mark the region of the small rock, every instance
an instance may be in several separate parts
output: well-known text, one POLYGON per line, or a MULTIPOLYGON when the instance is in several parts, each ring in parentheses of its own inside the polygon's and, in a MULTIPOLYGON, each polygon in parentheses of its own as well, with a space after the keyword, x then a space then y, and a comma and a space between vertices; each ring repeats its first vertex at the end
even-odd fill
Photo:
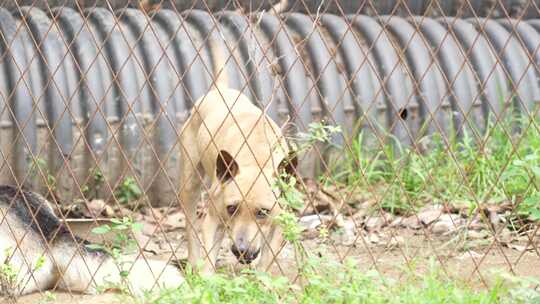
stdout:
MULTIPOLYGON (((531 238, 533 237, 525 235, 521 235, 517 237, 517 241, 523 243, 527 243, 531 242, 531 238)), ((532 241, 534 241, 533 239, 532 241)))
POLYGON ((373 244, 379 244, 380 242, 380 238, 377 234, 373 233, 371 233, 367 236, 366 240, 373 244))
POLYGON ((149 252, 155 254, 162 252, 162 251, 157 243, 151 238, 147 236, 140 232, 134 232, 134 237, 139 246, 146 252, 149 252))
POLYGON ((390 213, 386 212, 383 214, 384 220, 385 218, 386 223, 391 223, 393 221, 394 217, 395 216, 390 213))
POLYGON ((355 232, 357 229, 357 227, 353 220, 345 220, 343 223, 343 224, 342 228, 346 230, 355 232))
POLYGON ((404 218, 401 223, 402 226, 406 228, 413 229, 420 229, 422 226, 419 220, 416 216, 409 216, 411 217, 404 218))
POLYGON ((515 237, 514 238, 514 234, 507 228, 504 228, 500 233, 498 239, 503 243, 509 243, 513 241, 515 237))
POLYGON ((474 217, 468 226, 469 230, 483 230, 487 228, 483 221, 482 220, 481 216, 478 214, 474 216, 474 217))
POLYGON ((162 223, 163 223, 163 225, 167 227, 166 230, 168 231, 183 228, 187 227, 186 226, 186 222, 185 215, 181 212, 174 212, 176 213, 169 214, 162 223))
POLYGON ((459 200, 455 199, 451 201, 450 200, 449 204, 453 209, 460 210, 467 212, 469 209, 471 205, 471 202, 466 200, 459 200))
POLYGON ((143 221, 144 217, 144 215, 140 213, 137 212, 132 215, 132 219, 136 222, 138 222, 143 221))
POLYGON ((392 237, 391 237, 389 242, 388 243, 387 248, 393 248, 397 247, 402 246, 405 242, 404 238, 401 236, 394 236, 392 237))
POLYGON ((436 234, 444 234, 446 233, 454 230, 454 227, 452 223, 450 222, 443 221, 439 221, 439 222, 434 223, 431 228, 431 231, 436 234))
POLYGON ((344 222, 343 227, 342 227, 344 232, 342 238, 342 245, 346 246, 350 246, 354 244, 356 241, 356 227, 353 221, 349 220, 344 222))
POLYGON ((473 240, 484 239, 489 236, 489 233, 484 230, 477 231, 473 230, 469 230, 467 233, 468 238, 473 240))
POLYGON ((319 191, 315 192, 313 201, 312 212, 318 212, 318 213, 329 210, 329 211, 333 212, 336 210, 338 205, 337 198, 333 196, 330 189, 329 188, 327 192, 325 189, 319 189, 319 191))
POLYGON ((505 207, 503 205, 496 202, 488 202, 487 206, 485 207, 485 211, 486 209, 488 213, 502 213, 505 211, 505 207))
POLYGON ((357 238, 356 235, 356 229, 353 222, 351 221, 347 221, 345 225, 342 228, 331 233, 331 238, 335 244, 338 244, 346 246, 351 246, 355 244, 357 238))
POLYGON ((342 238, 341 244, 344 246, 351 246, 355 244, 356 240, 356 235, 355 235, 349 231, 350 232, 345 232, 342 238))
POLYGON ((143 207, 139 209, 139 210, 141 214, 147 216, 152 215, 152 210, 155 213, 161 214, 160 213, 161 208, 155 208, 143 207))
POLYGON ((493 226, 495 230, 500 230, 497 228, 499 228, 506 223, 506 219, 496 212, 488 209, 488 213, 490 222, 492 226, 493 226))
MULTIPOLYGON (((346 222, 343 215, 342 214, 338 214, 334 217, 333 224, 334 224, 338 227, 342 228, 343 227, 346 225, 346 222)), ((331 227, 326 227, 329 228, 331 227)))
POLYGON ((404 219, 402 218, 404 217, 399 216, 397 217, 391 222, 389 226, 393 228, 396 227, 400 227, 402 224, 404 219))
POLYGON ((371 209, 377 203, 373 200, 367 200, 357 206, 357 209, 361 210, 365 210, 367 211, 371 209))
POLYGON ((427 226, 434 222, 443 214, 443 210, 442 206, 434 206, 429 208, 425 208, 418 213, 418 218, 419 220, 422 224, 427 226))
POLYGON ((460 215, 456 214, 444 213, 446 214, 442 214, 439 218, 438 221, 448 221, 452 222, 456 224, 456 226, 462 225, 464 222, 464 220, 460 215))
POLYGON ((314 214, 310 215, 303 216, 299 219, 299 223, 307 230, 316 228, 322 224, 322 222, 318 215, 314 214))
POLYGON ((311 229, 315 229, 317 228, 324 223, 330 221, 333 217, 329 215, 322 215, 312 214, 314 215, 309 215, 301 217, 299 221, 301 225, 307 229, 307 230, 311 229))
POLYGON ((436 234, 443 234, 455 231, 462 225, 463 221, 458 215, 454 214, 442 214, 436 222, 431 225, 431 231, 436 234))
POLYGON ((85 216, 87 216, 93 218, 101 216, 111 217, 114 215, 114 211, 112 207, 106 204, 103 200, 99 199, 94 199, 86 204, 87 212, 85 212, 85 216))
POLYGON ((532 248, 528 248, 527 246, 521 245, 510 243, 509 244, 505 244, 510 248, 516 250, 520 252, 523 252, 528 250, 532 250, 532 248))
POLYGON ((374 216, 367 218, 367 219, 364 223, 365 227, 367 231, 374 231, 379 230, 393 221, 393 217, 391 214, 387 213, 382 213, 382 216, 374 216))
POLYGON ((157 233, 158 229, 157 225, 151 224, 153 223, 146 222, 143 224, 142 233, 147 236, 152 236, 156 231, 157 233))
POLYGON ((304 229, 302 232, 302 236, 304 240, 310 240, 318 238, 320 234, 319 230, 315 229, 304 229))
POLYGON ((457 259, 461 260, 465 260, 473 258, 479 258, 483 257, 483 255, 474 251, 470 250, 466 252, 465 252, 457 257, 457 259))
POLYGON ((386 223, 385 219, 383 217, 375 216, 376 217, 371 217, 366 220, 364 224, 365 224, 366 229, 369 231, 373 231, 380 230, 386 223))
POLYGON ((356 192, 351 195, 350 198, 347 203, 352 206, 353 206, 357 209, 363 209, 368 210, 373 204, 373 202, 369 200, 370 196, 370 195, 364 192, 356 192))
POLYGON ((353 216, 354 220, 358 222, 364 222, 364 220, 368 214, 368 210, 366 209, 361 209, 354 213, 353 216))

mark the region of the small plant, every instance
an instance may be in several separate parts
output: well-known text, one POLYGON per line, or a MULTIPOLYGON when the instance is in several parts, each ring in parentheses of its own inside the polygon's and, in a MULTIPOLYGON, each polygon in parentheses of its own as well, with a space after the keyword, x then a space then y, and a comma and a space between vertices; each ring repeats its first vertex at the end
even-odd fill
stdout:
MULTIPOLYGON (((297 179, 293 176, 282 173, 274 186, 281 195, 278 199, 278 203, 282 210, 280 214, 275 217, 274 221, 282 228, 284 239, 290 242, 294 248, 298 263, 303 264, 307 256, 305 251, 300 243, 302 233, 304 229, 299 223, 297 212, 304 208, 304 194, 297 189, 297 179)), ((330 143, 332 135, 342 132, 339 126, 330 126, 319 123, 310 123, 308 133, 301 133, 299 137, 300 141, 300 145, 296 148, 296 152, 300 153, 309 149, 316 143, 330 143)))
POLYGON ((104 182, 105 181, 104 176, 100 169, 98 168, 97 167, 94 171, 93 176, 93 180, 95 187, 100 187, 104 182))
POLYGON ((56 301, 57 299, 55 294, 49 291, 45 291, 44 293, 44 297, 41 299, 40 303, 43 304, 56 303, 56 301))
POLYGON ((538 293, 531 289, 524 289, 523 283, 510 287, 500 283, 484 290, 475 290, 458 279, 447 276, 443 271, 432 264, 424 271, 413 269, 400 271, 399 280, 393 280, 374 270, 365 271, 358 268, 357 262, 351 259, 340 262, 323 257, 311 257, 306 260, 302 273, 302 282, 293 281, 285 277, 266 274, 248 270, 237 276, 229 276, 222 274, 204 277, 187 273, 186 282, 180 288, 163 290, 156 294, 147 293, 144 303, 160 304, 185 303, 229 303, 233 304, 248 303, 292 303, 362 303, 376 304, 399 303, 415 304, 430 303, 436 304, 449 303, 486 304, 520 304, 533 303, 538 297, 538 293))
POLYGON ((41 255, 36 261, 33 271, 36 271, 44 267, 46 261, 45 256, 41 255))
POLYGON ((274 219, 275 223, 281 227, 284 239, 292 244, 295 250, 295 254, 299 263, 301 263, 305 257, 305 252, 300 243, 302 233, 304 229, 299 223, 297 212, 304 207, 304 195, 296 187, 296 177, 283 173, 274 186, 281 195, 278 199, 278 203, 281 207, 281 211, 274 219))
POLYGON ((115 193, 115 195, 121 204, 127 204, 134 201, 138 199, 142 196, 142 192, 138 185, 136 181, 133 177, 126 177, 123 181, 115 193))
MULTIPOLYGON (((11 262, 14 252, 11 248, 7 248, 4 253, 6 257, 2 264, 0 264, 0 296, 6 297, 9 301, 16 302, 18 296, 19 284, 20 269, 15 268, 11 262)), ((39 270, 44 266, 46 261, 45 256, 40 256, 36 261, 29 274, 35 272, 39 270)))
POLYGON ((56 190, 57 182, 56 178, 49 170, 47 162, 43 159, 38 157, 38 158, 33 159, 32 163, 29 169, 30 175, 32 178, 40 180, 42 179, 42 174, 44 175, 45 179, 46 186, 53 192, 56 190))
POLYGON ((325 185, 336 185, 350 192, 355 191, 371 195, 381 208, 395 214, 407 214, 422 207, 426 204, 457 204, 468 207, 471 212, 478 208, 479 203, 496 203, 505 202, 515 205, 518 216, 534 221, 540 220, 540 132, 536 118, 518 118, 514 115, 506 115, 498 121, 490 118, 485 134, 481 136, 465 128, 459 132, 459 138, 456 134, 444 135, 436 133, 425 136, 417 146, 430 147, 421 151, 415 146, 404 146, 390 134, 387 136, 393 140, 375 149, 365 144, 365 135, 361 131, 352 141, 350 147, 344 147, 339 158, 333 161, 330 171, 323 175, 321 182, 325 185))
POLYGON ((109 246, 92 244, 92 249, 101 249, 107 251, 114 257, 120 254, 133 254, 136 250, 136 241, 132 239, 129 235, 142 229, 142 224, 134 222, 130 217, 124 217, 121 219, 113 218, 110 225, 106 224, 92 229, 92 233, 102 235, 109 233, 113 233, 113 240, 109 246))
POLYGON ((11 248, 5 249, 5 255, 6 257, 2 264, 0 264, 0 295, 5 297, 9 300, 14 302, 17 300, 17 296, 16 291, 17 293, 18 288, 17 284, 18 270, 14 268, 10 262, 12 256, 12 252, 11 248))
POLYGON ((56 295, 48 290, 43 293, 43 298, 38 302, 41 304, 47 304, 56 303, 56 295))
POLYGON ((313 122, 308 125, 308 132, 300 132, 296 140, 298 143, 296 150, 300 153, 311 148, 316 144, 328 144, 332 145, 332 136, 342 133, 341 126, 335 126, 324 124, 324 122, 313 122))
POLYGON ((142 224, 133 222, 132 218, 124 217, 121 219, 111 219, 111 225, 106 224, 92 229, 92 233, 99 235, 111 233, 113 238, 111 242, 106 244, 90 244, 86 246, 90 249, 106 251, 111 256, 119 268, 119 276, 124 279, 128 276, 132 261, 128 261, 126 257, 137 252, 137 242, 131 236, 132 234, 141 230, 142 228, 142 224))
POLYGON ((94 198, 98 196, 98 193, 105 181, 104 175, 103 174, 99 168, 95 168, 92 173, 92 186, 84 185, 81 189, 81 190, 83 194, 87 199, 90 198, 94 198), (93 189, 93 193, 91 193, 91 188, 93 189))
POLYGON ((37 157, 36 158, 32 160, 32 163, 29 169, 29 173, 30 172, 32 177, 37 177, 39 173, 40 169, 42 172, 46 172, 47 170, 47 163, 44 159, 37 157))
POLYGON ((81 187, 81 191, 84 196, 88 198, 88 196, 90 192, 90 187, 88 185, 84 185, 81 187))

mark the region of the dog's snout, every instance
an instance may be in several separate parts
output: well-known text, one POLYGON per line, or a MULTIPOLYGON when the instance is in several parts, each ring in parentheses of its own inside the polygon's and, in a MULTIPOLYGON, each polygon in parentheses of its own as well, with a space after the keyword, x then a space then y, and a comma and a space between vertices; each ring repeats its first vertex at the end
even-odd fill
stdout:
POLYGON ((237 247, 234 243, 231 248, 232 253, 234 254, 240 263, 245 264, 249 264, 254 261, 257 257, 260 251, 260 249, 256 250, 251 250, 248 245, 244 244, 239 244, 237 247))

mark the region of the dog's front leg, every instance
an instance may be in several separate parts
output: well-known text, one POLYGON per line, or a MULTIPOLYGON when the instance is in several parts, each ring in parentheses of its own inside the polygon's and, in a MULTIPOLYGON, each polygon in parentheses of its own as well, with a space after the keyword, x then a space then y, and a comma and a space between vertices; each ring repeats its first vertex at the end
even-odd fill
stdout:
POLYGON ((283 242, 283 238, 282 229, 278 226, 273 226, 271 231, 269 235, 270 235, 270 240, 264 244, 262 249, 261 256, 260 260, 257 266, 259 270, 263 271, 267 271, 275 260, 281 249, 283 242))
POLYGON ((197 213, 196 215, 198 201, 193 194, 198 193, 201 184, 197 176, 195 176, 195 171, 190 168, 183 171, 182 178, 183 188, 180 194, 181 201, 184 208, 186 220, 186 236, 188 244, 188 260, 191 266, 195 268, 200 258, 200 252, 201 242, 197 234, 197 213))
POLYGON ((209 213, 205 216, 202 227, 204 248, 203 255, 205 255, 202 273, 209 274, 213 273, 215 271, 217 258, 224 236, 224 228, 217 217, 212 215, 209 213))

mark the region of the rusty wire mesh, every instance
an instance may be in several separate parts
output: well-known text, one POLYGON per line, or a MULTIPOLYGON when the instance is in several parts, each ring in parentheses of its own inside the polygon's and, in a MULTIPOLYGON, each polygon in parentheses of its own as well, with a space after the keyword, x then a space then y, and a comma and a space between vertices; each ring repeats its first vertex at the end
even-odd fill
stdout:
MULTIPOLYGON (((0 26, 2 52, 0 78, 0 182, 35 191, 50 199, 56 214, 73 235, 103 243, 91 230, 112 218, 130 217, 145 226, 135 237, 140 260, 157 258, 172 262, 187 258, 186 230, 222 202, 213 202, 210 187, 204 182, 202 194, 192 196, 202 202, 194 218, 187 215, 179 194, 189 181, 180 178, 185 166, 197 166, 197 160, 180 164, 180 155, 186 148, 180 134, 194 103, 218 82, 242 92, 278 124, 291 126, 284 131, 293 139, 318 125, 340 125, 342 132, 330 136, 330 143, 316 144, 300 158, 298 189, 305 194, 305 209, 298 211, 301 222, 307 225, 300 242, 307 252, 316 253, 321 242, 328 244, 325 254, 339 262, 351 257, 357 259, 361 268, 389 271, 397 265, 412 266, 417 259, 433 257, 446 273, 459 272, 464 279, 488 287, 487 270, 500 267, 519 275, 535 275, 540 254, 537 248, 538 160, 519 154, 526 132, 538 132, 537 117, 540 29, 538 2, 528 0, 513 6, 505 1, 494 1, 478 10, 478 1, 462 1, 450 10, 444 1, 396 1, 396 5, 383 8, 375 1, 362 1, 358 7, 337 1, 286 1, 286 7, 242 1, 215 2, 164 1, 1 1, 0 26), (411 159, 421 167, 433 161, 422 156, 437 148, 456 169, 455 181, 467 196, 441 198, 424 191, 440 179, 439 171, 424 171, 417 185, 409 185, 411 159), (525 166, 523 177, 524 193, 509 193, 502 185, 513 157, 525 166), (480 196, 470 175, 470 163, 482 162, 487 170, 498 171, 480 196), (511 146, 500 167, 491 157, 488 145, 496 130, 511 146), (384 182, 370 179, 377 163, 393 158, 400 160, 392 163, 384 182), (452 148, 465 140, 476 153, 469 163, 460 162, 467 147, 452 148), (353 176, 351 171, 340 171, 340 161, 347 161, 357 179, 339 177, 336 172, 353 176), (329 240, 320 239, 321 228, 330 230, 329 240), (521 123, 503 124, 507 119, 518 116, 521 123), (482 242, 460 244, 462 237, 482 242)), ((275 253, 270 272, 296 278, 298 272, 290 245, 283 243, 275 253)), ((225 243, 217 264, 239 266, 225 243)), ((191 179, 204 179, 197 169, 191 179)), ((274 177, 261 173, 269 184, 274 177)), ((217 216, 224 226, 229 219, 217 216)), ((233 232, 226 229, 225 235, 234 238, 233 232)))

